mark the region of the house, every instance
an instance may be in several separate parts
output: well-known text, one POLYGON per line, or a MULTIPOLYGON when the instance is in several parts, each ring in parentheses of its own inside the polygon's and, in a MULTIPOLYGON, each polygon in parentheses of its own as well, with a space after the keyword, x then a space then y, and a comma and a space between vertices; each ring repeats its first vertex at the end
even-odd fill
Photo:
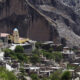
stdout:
POLYGON ((63 56, 64 59, 67 60, 74 60, 75 59, 75 55, 74 51, 70 50, 68 47, 64 47, 62 52, 63 56))
POLYGON ((31 43, 25 42, 26 43, 18 44, 12 44, 9 49, 13 50, 14 51, 17 45, 18 46, 22 46, 24 49, 24 53, 28 53, 26 54, 28 55, 32 54, 33 49, 33 45, 31 43))

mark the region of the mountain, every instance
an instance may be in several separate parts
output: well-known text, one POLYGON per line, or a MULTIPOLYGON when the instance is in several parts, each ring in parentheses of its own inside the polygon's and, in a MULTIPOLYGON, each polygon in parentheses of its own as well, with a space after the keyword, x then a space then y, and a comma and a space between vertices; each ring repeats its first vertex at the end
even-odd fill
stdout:
MULTIPOLYGON (((77 11, 76 13, 76 8, 78 9, 80 8, 75 7, 75 11, 74 8, 74 6, 72 2, 69 2, 69 0, 65 0, 67 2, 64 2, 64 0, 5 0, 4 1, 2 0, 0 3, 0 32, 5 32, 12 33, 13 28, 17 27, 18 28, 20 32, 20 36, 25 37, 27 37, 33 40, 41 41, 45 41, 52 40, 55 42, 53 43, 59 43, 63 41, 65 39, 66 42, 68 46, 79 46, 80 44, 80 16, 79 16, 77 11), (68 5, 71 3, 73 5, 68 5)), ((77 1, 79 0, 76 0, 76 4, 78 5, 77 1)))
POLYGON ((63 4, 68 6, 72 8, 74 10, 75 10, 76 13, 80 15, 80 0, 60 0, 63 4))
POLYGON ((80 44, 80 26, 79 28, 80 24, 80 18, 73 9, 64 4, 59 0, 34 0, 36 1, 30 0, 26 0, 27 2, 28 4, 28 2, 36 8, 37 12, 41 14, 43 16, 44 16, 47 21, 54 27, 55 27, 55 28, 58 33, 60 38, 65 38, 67 40, 67 44, 71 46, 79 46, 80 44))
POLYGON ((5 1, 0 3, 1 7, 0 8, 1 15, 0 13, 0 32, 3 32, 12 33, 13 30, 16 26, 19 30, 21 38, 22 37, 27 37, 33 40, 41 41, 45 41, 52 40, 57 43, 59 42, 58 36, 59 36, 55 28, 53 28, 53 26, 43 17, 45 16, 43 16, 38 12, 36 11, 38 10, 33 8, 34 4, 32 7, 30 4, 30 3, 24 0, 7 0, 5 1))

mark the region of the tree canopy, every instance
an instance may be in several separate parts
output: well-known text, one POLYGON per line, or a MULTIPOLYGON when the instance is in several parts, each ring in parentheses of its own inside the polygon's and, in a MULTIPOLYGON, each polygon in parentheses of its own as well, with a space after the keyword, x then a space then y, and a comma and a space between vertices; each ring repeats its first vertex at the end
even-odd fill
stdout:
POLYGON ((24 52, 24 48, 22 46, 18 45, 17 47, 16 45, 15 52, 18 53, 23 53, 24 52))
POLYGON ((15 75, 11 72, 8 71, 4 68, 0 67, 0 80, 18 80, 15 75))
POLYGON ((31 76, 32 80, 40 80, 37 74, 31 74, 31 76))
POLYGON ((30 60, 33 64, 40 63, 40 59, 39 55, 35 54, 30 58, 30 60))
POLYGON ((66 71, 62 73, 61 80, 71 80, 71 73, 68 71, 66 71))

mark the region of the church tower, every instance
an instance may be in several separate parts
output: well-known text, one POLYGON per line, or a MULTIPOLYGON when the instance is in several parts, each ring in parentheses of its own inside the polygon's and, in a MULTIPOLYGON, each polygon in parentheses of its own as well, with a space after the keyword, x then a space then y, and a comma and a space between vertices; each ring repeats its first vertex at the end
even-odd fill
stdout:
POLYGON ((13 32, 14 43, 19 43, 19 32, 17 28, 15 28, 13 32))

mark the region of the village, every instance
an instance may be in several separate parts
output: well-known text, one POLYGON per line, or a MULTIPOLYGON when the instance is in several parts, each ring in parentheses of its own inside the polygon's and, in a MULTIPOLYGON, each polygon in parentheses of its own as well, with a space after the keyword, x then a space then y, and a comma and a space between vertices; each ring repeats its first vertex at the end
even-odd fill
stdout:
MULTIPOLYGON (((44 77, 48 78, 49 77, 51 76, 52 73, 56 72, 56 71, 61 71, 61 73, 65 71, 69 71, 71 73, 71 80, 80 80, 80 49, 79 48, 74 48, 74 49, 72 49, 67 46, 65 46, 63 47, 62 44, 54 44, 54 42, 53 41, 46 41, 41 43, 36 41, 37 41, 31 40, 29 38, 20 38, 20 36, 19 36, 19 32, 17 28, 16 28, 13 30, 13 34, 11 35, 6 33, 2 33, 0 34, 0 67, 5 67, 8 71, 11 71, 14 72, 15 75, 16 75, 16 76, 19 80, 34 80, 32 79, 31 74, 36 74, 40 79, 43 80, 44 77), (14 56, 18 56, 17 60, 14 56), (20 47, 22 47, 23 48, 22 51, 20 50, 21 48, 20 47), (21 57, 21 56, 26 56, 23 58, 23 57, 21 57), (12 51, 10 52, 10 50, 12 51), (16 52, 14 53, 14 51, 16 52), (22 52, 20 53, 20 51, 22 52), (19 52, 20 54, 18 54, 19 52), (17 49, 19 49, 17 50, 17 49), (23 50, 23 49, 25 49, 23 50), (25 54, 23 55, 23 54, 25 54), (20 56, 20 55, 22 55, 20 56), (28 58, 26 59, 26 58, 28 58), (22 59, 20 60, 20 59, 22 59), (21 61, 21 60, 23 60, 21 61), (22 54, 21 54, 22 53, 22 54), (16 54, 17 54, 17 55, 16 54), (18 58, 19 58, 19 59, 18 58)), ((37 80, 35 79, 35 80, 37 80)), ((47 80, 47 79, 46 79, 47 80)), ((48 80, 49 80, 49 79, 48 80)))

